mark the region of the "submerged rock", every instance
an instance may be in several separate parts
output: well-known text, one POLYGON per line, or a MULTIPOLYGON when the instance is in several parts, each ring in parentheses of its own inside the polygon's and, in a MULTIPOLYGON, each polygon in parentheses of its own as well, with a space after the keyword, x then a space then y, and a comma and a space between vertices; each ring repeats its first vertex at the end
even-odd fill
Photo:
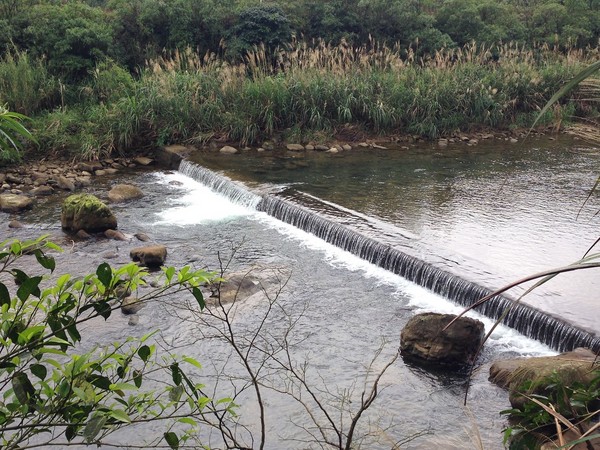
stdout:
POLYGON ((484 336, 484 324, 478 320, 466 317, 461 317, 445 330, 442 329, 457 317, 452 314, 424 313, 412 317, 401 332, 401 352, 403 356, 430 363, 449 365, 462 365, 471 363, 476 355, 477 350, 481 344, 484 336))
POLYGON ((239 151, 235 148, 231 146, 223 146, 219 151, 224 154, 234 154, 238 152, 239 151))
POLYGON ((77 194, 69 196, 62 204, 61 224, 63 229, 69 230, 75 232, 82 230, 89 232, 101 232, 109 229, 113 229, 117 228, 117 219, 109 208, 100 200, 96 196, 89 194, 77 194))

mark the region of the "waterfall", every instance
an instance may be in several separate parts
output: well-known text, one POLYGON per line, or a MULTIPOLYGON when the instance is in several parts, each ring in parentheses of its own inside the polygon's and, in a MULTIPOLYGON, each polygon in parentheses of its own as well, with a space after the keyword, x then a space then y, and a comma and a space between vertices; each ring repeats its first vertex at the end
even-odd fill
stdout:
POLYGON ((244 186, 235 182, 228 178, 187 160, 182 160, 179 168, 179 172, 197 181, 206 186, 213 191, 222 195, 229 199, 233 203, 237 204, 254 209, 260 201, 261 197, 251 192, 244 186))
MULTIPOLYGON (((405 278, 465 307, 470 306, 479 299, 490 294, 491 290, 474 282, 466 280, 423 259, 410 255, 398 241, 407 239, 405 235, 390 236, 373 230, 373 224, 347 210, 326 211, 336 207, 311 196, 304 197, 296 193, 267 194, 260 196, 251 192, 242 185, 202 167, 184 160, 180 171, 227 197, 234 202, 254 208, 284 222, 316 236, 371 263, 405 278)), ((587 347, 600 353, 600 338, 561 319, 524 303, 516 303, 508 295, 499 295, 475 308, 478 312, 497 320, 510 308, 502 322, 526 336, 540 341, 559 351, 567 351, 579 347, 587 347)))

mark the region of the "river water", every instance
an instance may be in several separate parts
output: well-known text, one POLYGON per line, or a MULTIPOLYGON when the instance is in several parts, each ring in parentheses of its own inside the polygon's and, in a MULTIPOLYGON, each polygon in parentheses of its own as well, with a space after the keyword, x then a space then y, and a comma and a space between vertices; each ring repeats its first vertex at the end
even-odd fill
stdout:
MULTIPOLYGON (((169 251, 168 263, 177 266, 187 264, 214 269, 235 250, 230 270, 248 270, 254 267, 278 270, 286 282, 277 299, 284 312, 270 318, 268 329, 273 339, 285 332, 285 319, 291 317, 298 319, 293 334, 292 359, 298 364, 307 363, 308 382, 319 389, 319 395, 335 418, 344 397, 354 409, 359 399, 366 367, 384 343, 380 358, 373 365, 377 370, 396 353, 401 328, 413 314, 420 311, 457 312, 460 308, 418 286, 253 209, 235 205, 191 179, 178 173, 156 171, 137 173, 106 179, 92 188, 102 198, 113 183, 126 181, 139 185, 146 194, 142 201, 114 206, 120 229, 130 237, 137 232, 147 233, 153 241, 166 244, 169 251)), ((487 344, 470 388, 467 408, 463 405, 465 374, 431 373, 398 359, 382 379, 379 397, 362 421, 359 434, 367 437, 362 448, 391 448, 393 443, 417 434, 424 434, 401 447, 410 449, 451 448, 477 448, 480 439, 486 449, 502 448, 501 432, 506 423, 498 412, 509 407, 506 392, 487 382, 487 369, 492 360, 505 357, 553 354, 550 349, 502 326, 487 344)), ((217 398, 229 395, 233 387, 217 377, 224 367, 236 374, 242 374, 227 345, 205 337, 199 323, 182 320, 177 298, 161 306, 140 310, 138 325, 129 325, 127 316, 114 315, 105 323, 97 323, 85 328, 83 346, 87 347, 133 336, 141 336, 154 329, 161 330, 160 338, 202 361, 205 369, 195 375, 215 389, 217 398)), ((140 244, 133 238, 123 243, 100 238, 85 242, 74 242, 59 229, 59 202, 48 200, 22 216, 25 229, 9 231, 10 236, 22 239, 48 233, 67 250, 57 256, 59 272, 81 273, 92 270, 104 260, 116 265, 128 262, 130 249, 140 244)), ((302 408, 287 396, 265 389, 267 449, 319 448, 305 430, 311 424, 302 408)), ((339 203, 343 196, 334 189, 321 186, 334 178, 331 163, 341 168, 341 160, 317 156, 306 163, 328 167, 316 181, 301 181, 303 189, 314 185, 313 193, 339 203)), ((234 323, 241 334, 252 332, 260 321, 264 299, 257 297, 240 306, 234 323)), ((256 436, 258 429, 255 400, 251 394, 238 398, 240 421, 256 436)), ((138 445, 142 436, 150 439, 161 435, 163 430, 149 426, 133 433, 124 431, 117 436, 120 440, 138 445)), ((393 213, 416 225, 411 232, 428 229, 423 218, 408 219, 410 203, 407 196, 403 213, 393 213)), ((364 162, 355 169, 341 169, 349 173, 356 172, 356 179, 345 183, 351 187, 368 172, 364 162)), ((438 190, 429 181, 423 184, 427 204, 433 207, 432 192, 438 190)), ((301 164, 299 169, 284 168, 283 175, 312 173, 301 164)), ((281 379, 276 377, 264 382, 281 387, 281 379)), ((260 172, 262 183, 276 171, 260 172)), ((468 186, 470 180, 457 176, 456 181, 468 186)), ((377 156, 382 172, 388 166, 377 156)), ((374 209, 378 202, 363 201, 374 209)), ((423 173, 416 167, 406 173, 423 173)), ((482 317, 488 328, 492 322, 482 317)), ((282 160, 296 164, 298 159, 282 160)), ((359 201, 349 205, 358 209, 359 201)), ((365 213, 376 214, 365 207, 365 213)), ((2 221, 9 218, 3 212, 2 221)))
MULTIPOLYGON (((597 178, 597 153, 568 137, 553 140, 532 138, 523 145, 495 141, 474 147, 459 145, 438 149, 434 147, 369 151, 354 150, 333 155, 319 153, 295 154, 248 153, 225 158, 202 152, 193 159, 203 165, 250 184, 256 182, 289 187, 395 226, 412 240, 413 253, 424 259, 438 258, 460 275, 491 288, 497 288, 528 275, 569 264, 581 258, 598 237, 600 201, 596 195, 585 201, 597 178)), ((595 334, 600 334, 600 280, 597 269, 585 271, 560 275, 526 297, 525 302, 595 334)), ((515 296, 524 291, 523 287, 512 290, 515 296)))

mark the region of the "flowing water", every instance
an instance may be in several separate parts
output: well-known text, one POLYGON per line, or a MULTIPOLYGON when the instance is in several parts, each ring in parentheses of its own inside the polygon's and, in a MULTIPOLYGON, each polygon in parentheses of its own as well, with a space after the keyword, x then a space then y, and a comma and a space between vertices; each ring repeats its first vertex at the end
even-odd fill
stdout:
MULTIPOLYGON (((296 200, 298 190, 345 207, 332 206, 326 219, 346 227, 376 226, 370 238, 399 237, 398 247, 455 276, 455 261, 464 262, 477 284, 486 280, 497 283, 514 272, 496 274, 490 261, 477 273, 469 244, 454 244, 462 220, 473 229, 471 234, 486 248, 495 244, 490 237, 475 235, 474 228, 510 237, 510 232, 497 230, 507 217, 499 217, 499 201, 521 211, 516 189, 497 191, 498 185, 515 186, 481 149, 457 152, 470 160, 483 159, 494 176, 489 178, 483 167, 450 175, 451 168, 463 166, 454 158, 447 158, 447 176, 394 152, 372 156, 379 169, 367 164, 369 159, 359 153, 342 158, 320 155, 302 159, 270 156, 255 158, 238 155, 227 159, 227 174, 245 181, 251 192, 242 186, 228 199, 182 173, 141 173, 108 180, 106 186, 96 185, 93 190, 103 196, 111 183, 127 181, 139 185, 145 192, 144 200, 114 207, 122 231, 129 235, 141 231, 169 248, 168 264, 215 268, 236 249, 231 270, 264 267, 279 270, 287 281, 278 298, 286 314, 272 316, 267 328, 275 336, 285 331, 285 319, 290 316, 299 319, 293 333, 293 360, 307 363, 310 382, 320 388, 327 386, 330 393, 319 392, 333 412, 339 405, 339 393, 347 393, 355 406, 358 400, 366 367, 383 342, 387 343, 374 367, 379 369, 397 348, 400 329, 418 311, 458 312, 461 308, 433 292, 357 256, 262 212, 265 198, 296 200), (491 212, 473 212, 476 204, 487 205, 486 198, 498 207, 491 212), (479 180, 483 180, 474 199, 467 188, 479 180), (454 179, 449 192, 436 182, 454 179), (374 178, 378 170, 387 175, 389 182, 374 178), (463 213, 454 203, 473 206, 463 213), (392 162, 403 168, 401 173, 391 170, 392 162), (441 208, 445 213, 426 210, 426 206, 441 208), (384 214, 384 199, 391 210, 384 214), (436 200, 436 192, 447 200, 436 200), (347 194, 338 191, 345 185, 347 194), (365 189, 367 179, 373 186, 365 189)), ((478 433, 486 449, 502 448, 501 430, 506 424, 497 412, 508 407, 507 393, 486 381, 489 363, 497 358, 552 354, 552 349, 501 326, 486 345, 471 387, 467 409, 463 405, 465 374, 431 373, 398 359, 383 378, 380 396, 365 418, 360 432, 377 435, 365 448, 391 448, 392 443, 420 432, 426 433, 401 447, 410 449, 451 448, 477 448, 478 433)), ((176 300, 161 307, 141 309, 137 326, 129 326, 127 317, 115 315, 108 322, 90 326, 84 335, 88 343, 108 342, 161 329, 162 338, 202 361, 205 368, 197 375, 210 386, 218 386, 218 396, 226 396, 230 387, 214 381, 222 366, 237 370, 226 345, 204 339, 198 324, 180 319, 176 300)), ((58 204, 49 202, 22 216, 27 228, 9 232, 12 236, 25 238, 48 232, 68 250, 58 256, 59 270, 77 272, 93 270, 103 260, 115 265, 128 262, 129 249, 140 244, 133 239, 125 242, 97 239, 87 242, 73 242, 60 231, 58 204)), ((268 449, 317 447, 306 443, 307 417, 298 404, 286 396, 266 390, 268 449)), ((239 309, 235 323, 241 333, 253 330, 261 320, 261 299, 253 298, 239 309)), ((251 395, 240 399, 241 422, 257 432, 256 408, 251 395)), ((550 228, 559 227, 574 206, 559 207, 555 196, 545 204, 554 211, 550 228)), ((577 186, 583 196, 591 169, 578 174, 581 186, 563 174, 550 185, 577 186)), ((134 435, 125 433, 120 437, 138 445, 142 436, 161 436, 162 430, 147 426, 134 435)), ((318 205, 324 212, 323 201, 300 195, 302 208, 318 205)), ((521 239, 527 229, 537 234, 537 227, 525 222, 512 237, 521 239)), ((589 231, 575 237, 560 231, 574 242, 587 241, 589 231)), ((202 157, 214 169, 225 160, 202 157)), ((519 273, 505 257, 495 259, 519 273)), ((410 151, 424 163, 426 152, 410 151)), ((508 253, 505 249, 489 249, 489 254, 508 253)), ((518 266, 529 271, 530 260, 518 266)), ((492 321, 477 314, 489 328, 492 321)), ((215 189, 224 190, 224 184, 212 184, 215 189)), ((571 229, 579 229, 580 223, 574 222, 571 229)), ((521 176, 526 172, 519 162, 521 176)), ((546 163, 555 164, 548 155, 546 163)))
MULTIPOLYGON (((598 217, 594 215, 600 208, 597 196, 593 196, 583 205, 597 177, 595 172, 597 153, 583 147, 577 147, 573 141, 564 139, 532 141, 525 146, 493 143, 475 147, 457 146, 438 150, 421 148, 347 152, 336 155, 309 153, 305 155, 289 154, 245 154, 224 158, 202 153, 193 159, 208 167, 245 182, 256 190, 255 183, 274 185, 286 190, 278 196, 297 202, 321 216, 329 214, 327 205, 332 206, 352 224, 363 221, 358 215, 369 218, 372 223, 383 222, 383 226, 370 226, 369 237, 396 247, 403 252, 486 288, 495 289, 527 275, 569 264, 581 258, 598 236, 598 217)), ((525 302, 560 320, 590 332, 592 336, 600 334, 600 281, 595 268, 587 271, 560 275, 526 297, 525 302)), ((513 297, 525 291, 523 287, 512 290, 513 297)))

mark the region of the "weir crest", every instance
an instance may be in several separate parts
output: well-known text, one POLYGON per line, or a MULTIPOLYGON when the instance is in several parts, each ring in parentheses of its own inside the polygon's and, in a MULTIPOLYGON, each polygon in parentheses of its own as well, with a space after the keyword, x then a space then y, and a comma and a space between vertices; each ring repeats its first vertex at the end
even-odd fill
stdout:
MULTIPOLYGON (((408 253, 401 243, 397 245, 397 239, 406 239, 405 235, 373 229, 373 223, 345 208, 336 209, 334 205, 314 197, 290 190, 274 194, 256 194, 242 184, 187 160, 182 160, 179 171, 224 196, 234 203, 261 211, 277 219, 314 235, 377 266, 401 276, 458 304, 465 307, 490 294, 491 290, 477 283, 467 280, 452 272, 408 253)), ((600 338, 561 319, 524 303, 515 303, 511 296, 499 295, 474 309, 495 320, 504 315, 502 323, 559 351, 568 351, 578 347, 587 347, 596 352, 600 352, 600 338)))

